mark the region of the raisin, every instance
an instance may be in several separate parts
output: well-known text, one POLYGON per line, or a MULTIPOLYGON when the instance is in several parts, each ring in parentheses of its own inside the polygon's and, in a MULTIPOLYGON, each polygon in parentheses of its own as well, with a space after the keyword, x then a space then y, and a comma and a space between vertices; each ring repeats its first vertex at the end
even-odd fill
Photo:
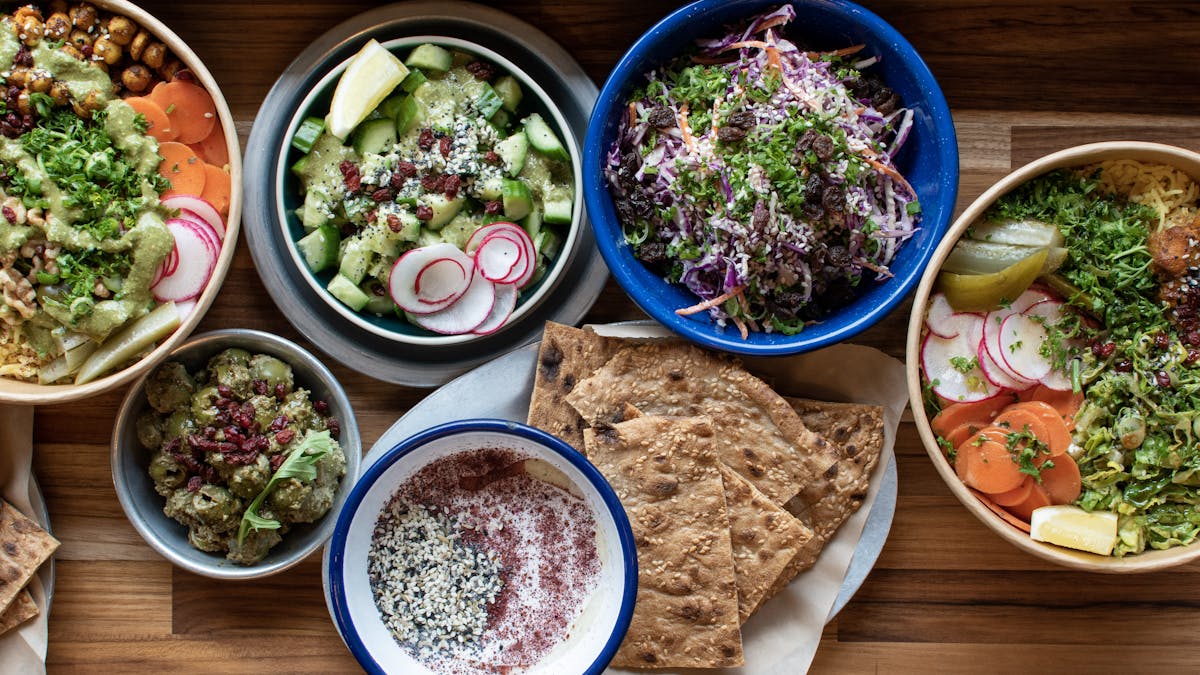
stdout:
POLYGON ((380 188, 371 193, 371 199, 376 202, 382 202, 391 200, 393 196, 392 192, 387 188, 380 188))
POLYGON ((755 205, 751 220, 752 227, 756 230, 761 231, 765 229, 769 221, 769 210, 764 202, 758 201, 755 205))
POLYGON ((429 151, 432 147, 435 139, 431 129, 426 128, 421 130, 419 134, 417 143, 419 148, 422 150, 429 151))
POLYGON ((448 200, 452 200, 456 198, 461 187, 461 178, 457 175, 450 174, 444 177, 441 188, 448 200))
POLYGON ((416 207, 416 217, 422 221, 430 221, 433 217, 433 209, 427 205, 421 204, 416 207))
POLYGON ((481 61, 474 61, 467 64, 466 68, 477 80, 490 80, 494 75, 496 71, 495 66, 489 63, 481 61))
POLYGON ((671 128, 676 126, 677 121, 674 112, 669 108, 665 106, 660 106, 651 111, 648 117, 649 124, 657 128, 671 128))
POLYGON ((484 209, 486 214, 491 215, 496 215, 501 213, 503 208, 502 202, 499 200, 487 201, 484 209))
POLYGON ((718 130, 717 136, 720 141, 726 143, 732 143, 741 141, 745 139, 748 133, 746 129, 735 126, 721 126, 718 130))
POLYGON ((442 136, 439 140, 439 150, 443 157, 447 157, 451 154, 452 144, 452 139, 448 136, 442 136))
POLYGON ((758 123, 755 115, 752 111, 742 110, 731 114, 727 120, 727 124, 747 130, 752 129, 758 123))
POLYGON ((812 148, 817 157, 821 161, 828 161, 834 156, 835 148, 833 140, 829 137, 819 133, 813 141, 812 148))

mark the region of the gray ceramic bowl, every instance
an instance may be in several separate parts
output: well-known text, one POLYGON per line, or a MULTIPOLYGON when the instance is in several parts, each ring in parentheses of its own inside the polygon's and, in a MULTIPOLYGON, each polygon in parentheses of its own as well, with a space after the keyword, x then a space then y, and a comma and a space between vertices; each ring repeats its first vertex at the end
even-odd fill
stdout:
POLYGON ((163 513, 164 498, 156 493, 147 469, 152 452, 142 447, 136 436, 136 419, 148 406, 145 394, 146 375, 137 381, 128 392, 118 412, 111 442, 111 466, 115 488, 122 507, 131 523, 150 546, 179 567, 204 576, 223 579, 251 579, 271 575, 295 565, 322 546, 332 533, 338 514, 358 476, 361 457, 361 441, 356 421, 347 395, 330 371, 314 356, 290 341, 268 333, 244 329, 231 329, 206 333, 190 340, 172 352, 166 360, 182 362, 190 372, 200 369, 212 356, 227 348, 236 347, 252 352, 273 355, 291 365, 296 383, 312 392, 313 398, 328 401, 331 415, 342 424, 338 440, 347 458, 346 474, 341 481, 330 512, 314 524, 294 526, 260 563, 252 566, 239 565, 218 554, 207 553, 194 548, 188 542, 186 528, 163 513))

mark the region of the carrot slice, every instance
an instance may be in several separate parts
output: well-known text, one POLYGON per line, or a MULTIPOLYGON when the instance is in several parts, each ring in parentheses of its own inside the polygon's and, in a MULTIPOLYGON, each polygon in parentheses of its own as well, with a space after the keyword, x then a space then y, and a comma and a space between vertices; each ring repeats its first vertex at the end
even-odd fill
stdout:
POLYGON ((1072 441, 1072 437, 1067 424, 1057 410, 1045 402, 1034 400, 1016 404, 1005 410, 1021 410, 1038 418, 1043 423, 1043 433, 1039 434, 1035 432, 1039 439, 1047 445, 1051 456, 1058 456, 1067 452, 1072 441))
POLYGON ((1045 443, 1047 433, 1046 426, 1040 416, 1022 408, 1020 404, 1015 404, 1006 408, 993 420, 992 424, 1007 429, 1011 432, 1023 432, 1027 427, 1032 436, 1045 443))
POLYGON ((212 204, 224 215, 228 214, 231 192, 231 179, 229 174, 222 169, 210 164, 205 164, 206 179, 201 196, 212 204))
POLYGON ((961 478, 965 484, 988 494, 1003 493, 1018 487, 1025 478, 1012 458, 1005 443, 1005 431, 997 427, 988 427, 971 437, 957 449, 956 462, 965 461, 961 478))
POLYGON ((951 445, 951 447, 957 448, 971 436, 981 429, 983 426, 972 422, 966 422, 956 427, 948 434, 944 437, 951 445))
POLYGON ((1073 427, 1073 419, 1084 401, 1084 395, 1080 392, 1054 390, 1042 385, 1038 385, 1020 394, 1020 400, 1025 401, 1041 401, 1055 409, 1067 422, 1069 429, 1073 427))
POLYGON ((1021 503, 1027 499, 1032 488, 1035 482, 1031 476, 1027 476, 1018 487, 1006 492, 989 495, 992 500, 999 506, 1013 506, 1021 503))
POLYGON ((1010 524, 1027 533, 1030 532, 1030 526, 1028 522, 1024 522, 1018 519, 994 502, 987 496, 973 489, 970 492, 988 508, 1010 524))
POLYGON ((205 165, 187 145, 177 142, 167 142, 159 144, 159 155, 164 158, 159 167, 159 173, 171 182, 171 189, 166 194, 179 194, 202 195, 206 179, 205 165))
POLYGON ((206 162, 222 168, 229 164, 229 154, 224 131, 220 124, 216 124, 210 134, 201 141, 189 145, 198 156, 206 162))
POLYGON ((192 83, 178 80, 154 87, 149 97, 160 106, 171 120, 172 125, 178 133, 178 140, 183 143, 196 143, 207 137, 211 132, 217 121, 217 111, 212 99, 204 88, 192 83))
MULTIPOLYGON (((1040 473, 1042 486, 1053 504, 1071 504, 1078 498, 1081 492, 1081 475, 1077 464, 1070 455, 1064 455, 1048 458, 1052 463, 1051 467, 1042 469, 1040 473)), ((1046 462, 1042 460, 1039 464, 1046 462)))
POLYGON ((1051 500, 1047 492, 1043 486, 1034 483, 1027 498, 1019 504, 1007 507, 1008 511, 1014 516, 1028 523, 1034 510, 1042 507, 1051 505, 1051 500))
POLYGON ((160 142, 174 141, 178 136, 178 132, 171 127, 169 118, 160 106, 151 99, 140 96, 123 99, 136 113, 143 115, 147 123, 147 133, 160 142))
POLYGON ((1004 408, 1014 400, 1009 396, 1003 394, 983 401, 967 403, 958 402, 947 405, 931 420, 931 428, 936 434, 945 437, 957 427, 965 423, 973 423, 980 428, 987 425, 1004 408))

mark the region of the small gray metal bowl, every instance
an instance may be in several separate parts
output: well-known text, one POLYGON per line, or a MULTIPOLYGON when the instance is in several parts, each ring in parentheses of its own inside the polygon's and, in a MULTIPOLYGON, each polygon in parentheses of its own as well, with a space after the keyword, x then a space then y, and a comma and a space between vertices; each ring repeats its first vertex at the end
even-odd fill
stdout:
POLYGON ((202 552, 188 544, 187 528, 163 514, 164 498, 156 493, 147 470, 152 452, 142 447, 137 438, 136 419, 148 406, 145 394, 145 383, 149 373, 141 377, 129 390, 118 412, 111 442, 111 465, 114 484, 120 503, 132 525, 149 545, 177 566, 194 573, 212 578, 238 580, 260 578, 280 572, 298 563, 322 546, 332 533, 340 510, 359 474, 362 442, 348 396, 333 375, 316 357, 292 342, 268 333, 245 329, 230 329, 206 333, 195 337, 171 352, 167 360, 181 362, 191 371, 199 370, 213 355, 227 348, 236 347, 277 357, 292 366, 296 384, 310 390, 314 399, 328 401, 331 415, 342 424, 338 440, 347 458, 346 474, 341 481, 330 512, 316 523, 294 526, 260 563, 250 566, 239 565, 218 554, 202 552))

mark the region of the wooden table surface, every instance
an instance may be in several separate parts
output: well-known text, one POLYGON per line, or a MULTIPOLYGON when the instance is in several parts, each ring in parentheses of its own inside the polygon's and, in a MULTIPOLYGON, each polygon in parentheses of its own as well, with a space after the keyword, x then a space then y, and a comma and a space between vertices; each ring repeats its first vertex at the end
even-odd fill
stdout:
MULTIPOLYGON (((1200 645, 1200 564, 1154 574, 1122 577, 1077 573, 1053 567, 1000 542, 958 504, 931 467, 912 424, 905 423, 898 439, 899 500, 892 532, 875 569, 854 599, 826 630, 813 672, 960 672, 1193 670, 1200 645)), ((959 209, 1012 168, 1052 150, 1097 139, 1145 139, 1200 149, 1200 2, 1040 2, 1036 0, 863 0, 914 43, 938 77, 954 111, 962 160, 959 209)), ((36 411, 35 468, 48 500, 55 532, 62 541, 49 632, 50 672, 354 672, 358 666, 339 640, 323 603, 318 556, 264 582, 215 582, 175 569, 146 545, 125 519, 112 488, 107 445, 121 391, 95 399, 36 411)), ((263 96, 288 63, 320 33, 374 4, 339 0, 144 2, 148 9, 177 31, 202 57, 218 80, 239 124, 243 144, 263 96)), ((567 47, 598 84, 633 39, 678 4, 669 0, 513 1, 493 3, 538 26, 567 47)), ((264 292, 243 240, 222 293, 199 329, 249 326, 300 339, 264 292)), ((378 382, 330 362, 356 407, 366 447, 428 392, 378 382)), ((902 358, 909 304, 855 340, 902 358)), ((640 317, 640 312, 611 282, 586 320, 604 322, 640 317)))

